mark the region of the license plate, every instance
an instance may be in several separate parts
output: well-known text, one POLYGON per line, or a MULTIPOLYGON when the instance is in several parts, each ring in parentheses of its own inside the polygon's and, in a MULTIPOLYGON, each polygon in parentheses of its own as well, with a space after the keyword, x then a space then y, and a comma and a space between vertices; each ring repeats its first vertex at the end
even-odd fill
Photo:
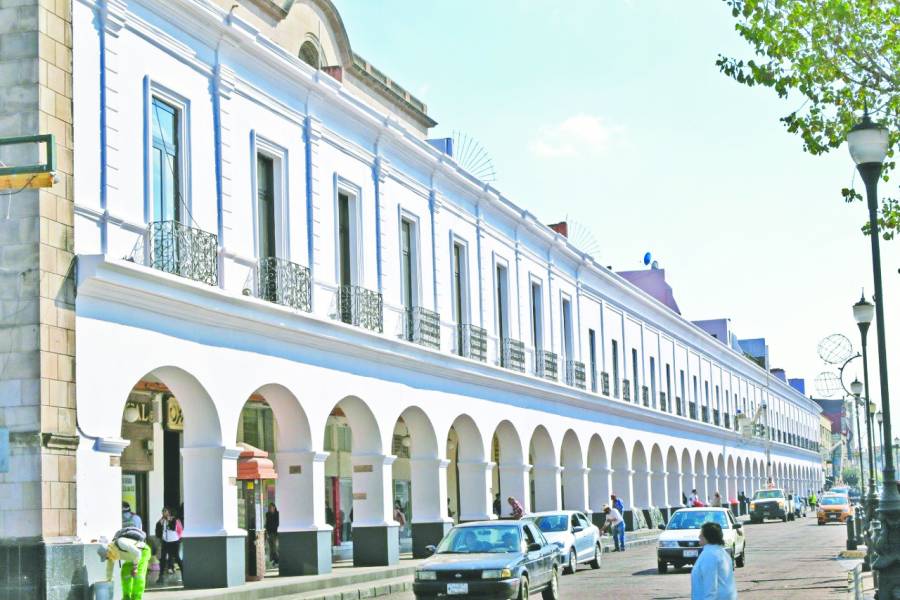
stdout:
POLYGON ((684 550, 683 553, 683 557, 687 558, 698 557, 699 553, 699 550, 694 549, 692 550, 684 550))
POLYGON ((447 583, 447 595, 455 595, 468 594, 468 583, 447 583))
POLYGON ((835 515, 833 514, 828 516, 829 520, 836 520, 838 519, 838 515, 835 515))

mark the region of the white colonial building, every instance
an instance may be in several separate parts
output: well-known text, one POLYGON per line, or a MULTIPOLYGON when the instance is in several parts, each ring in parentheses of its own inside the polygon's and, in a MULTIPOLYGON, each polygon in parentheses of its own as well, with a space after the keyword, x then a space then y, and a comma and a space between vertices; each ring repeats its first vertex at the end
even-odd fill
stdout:
POLYGON ((568 239, 456 164, 448 144, 426 138, 434 122, 421 102, 352 50, 340 17, 329 0, 74 0, 72 14, 76 295, 77 535, 85 543, 118 530, 123 497, 141 514, 150 533, 163 505, 183 510, 185 525, 185 585, 197 587, 231 586, 244 580, 245 485, 236 479, 242 441, 270 452, 279 477, 259 484, 279 508, 282 574, 322 573, 345 554, 358 564, 393 565, 408 542, 418 555, 456 520, 495 519, 494 498, 518 497, 530 511, 564 507, 597 512, 614 492, 625 502, 630 527, 653 525, 695 487, 703 498, 733 499, 767 482, 804 492, 820 485, 819 407, 794 388, 569 243, 568 239), (740 435, 737 416, 763 414, 769 441, 740 435), (410 522, 398 537, 395 503, 410 522))

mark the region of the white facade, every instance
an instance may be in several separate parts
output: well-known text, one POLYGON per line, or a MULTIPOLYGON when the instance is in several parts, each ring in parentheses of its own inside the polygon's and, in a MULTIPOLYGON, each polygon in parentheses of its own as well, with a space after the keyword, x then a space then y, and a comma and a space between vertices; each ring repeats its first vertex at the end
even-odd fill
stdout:
POLYGON ((133 386, 147 378, 161 383, 179 400, 185 419, 182 459, 187 538, 238 536, 235 476, 240 410, 254 393, 265 398, 277 418, 277 486, 282 532, 326 532, 324 431, 337 406, 352 430, 353 530, 394 526, 392 483, 398 468, 392 446, 399 418, 408 432, 413 525, 451 522, 449 510, 462 520, 491 518, 494 493, 517 497, 533 510, 569 508, 596 512, 616 492, 631 511, 679 506, 683 493, 732 498, 762 486, 769 473, 777 484, 799 492, 820 487, 819 406, 597 263, 489 186, 478 182, 423 139, 421 128, 379 98, 367 103, 341 56, 351 56, 347 37, 326 0, 298 3, 274 30, 245 5, 231 11, 210 0, 76 1, 73 7, 77 295, 78 501, 78 535, 91 540, 116 530, 119 519, 122 410, 133 386), (153 219, 152 99, 157 98, 179 110, 179 182, 182 223, 216 235, 216 286, 153 269, 147 226, 153 219), (276 255, 310 270, 311 312, 297 310, 255 297, 260 254, 257 154, 272 159, 276 255), (341 323, 338 197, 348 196, 352 283, 383 295, 383 332, 341 323), (311 19, 321 18, 322 48, 337 48, 335 60, 345 67, 344 84, 309 66, 272 40, 284 23, 311 19), (431 349, 405 340, 400 227, 404 219, 412 223, 412 305, 440 314, 440 347, 431 349), (743 439, 733 428, 736 411, 751 415, 763 402, 774 431, 769 472, 764 443, 743 439), (458 323, 486 329, 486 360, 459 356, 458 323), (534 312, 540 313, 542 349, 557 355, 557 380, 535 377, 534 312), (501 329, 524 344, 524 373, 502 367, 501 329), (454 243, 462 247, 461 315, 455 306, 454 243), (566 383, 567 361, 583 363, 585 390, 566 383), (498 286, 504 288, 506 315, 498 314, 498 286), (539 289, 540 303, 532 310, 532 289, 539 289), (499 266, 508 280, 497 282, 499 266))

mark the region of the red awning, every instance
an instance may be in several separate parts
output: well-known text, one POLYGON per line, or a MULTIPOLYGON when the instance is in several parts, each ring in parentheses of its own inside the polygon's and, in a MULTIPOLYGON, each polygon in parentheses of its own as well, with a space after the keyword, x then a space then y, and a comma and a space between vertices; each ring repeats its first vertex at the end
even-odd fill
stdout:
POLYGON ((247 444, 242 443, 237 445, 243 449, 238 459, 237 480, 250 480, 277 479, 277 473, 275 472, 272 460, 268 459, 268 453, 264 451, 247 444))

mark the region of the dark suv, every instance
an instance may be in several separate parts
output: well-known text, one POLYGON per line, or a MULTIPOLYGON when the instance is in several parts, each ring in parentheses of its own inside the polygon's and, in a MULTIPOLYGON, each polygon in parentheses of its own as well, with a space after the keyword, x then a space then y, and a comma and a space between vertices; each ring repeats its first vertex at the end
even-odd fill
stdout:
POLYGON ((779 519, 783 521, 787 521, 786 496, 782 489, 765 489, 756 491, 750 503, 750 519, 751 523, 760 523, 767 519, 779 519))

